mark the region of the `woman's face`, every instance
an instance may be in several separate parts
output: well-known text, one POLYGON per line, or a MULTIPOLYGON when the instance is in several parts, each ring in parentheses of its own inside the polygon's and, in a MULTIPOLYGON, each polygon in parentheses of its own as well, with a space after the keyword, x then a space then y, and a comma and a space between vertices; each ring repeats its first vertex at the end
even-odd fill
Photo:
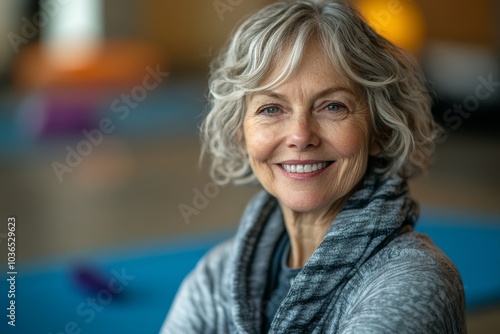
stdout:
MULTIPOLYGON (((320 42, 310 42, 306 49, 297 73, 283 84, 272 91, 263 91, 247 96, 243 130, 243 139, 251 166, 256 176, 267 191, 278 199, 281 204, 297 212, 308 212, 330 208, 334 203, 345 198, 361 179, 366 171, 370 142, 370 118, 366 100, 361 94, 357 94, 354 85, 335 69, 324 52, 320 42)), ((277 68, 266 77, 263 83, 273 80, 281 69, 277 68)))

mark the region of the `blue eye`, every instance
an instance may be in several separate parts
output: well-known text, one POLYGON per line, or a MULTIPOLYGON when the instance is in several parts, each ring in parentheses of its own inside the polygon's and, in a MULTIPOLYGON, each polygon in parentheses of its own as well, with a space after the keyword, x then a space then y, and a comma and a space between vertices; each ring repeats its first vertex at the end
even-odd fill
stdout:
POLYGON ((325 107, 326 110, 332 112, 345 112, 347 109, 344 105, 336 103, 331 103, 325 107))
POLYGON ((279 113, 280 112, 280 108, 276 106, 267 106, 269 107, 265 107, 260 110, 261 113, 270 115, 279 113))

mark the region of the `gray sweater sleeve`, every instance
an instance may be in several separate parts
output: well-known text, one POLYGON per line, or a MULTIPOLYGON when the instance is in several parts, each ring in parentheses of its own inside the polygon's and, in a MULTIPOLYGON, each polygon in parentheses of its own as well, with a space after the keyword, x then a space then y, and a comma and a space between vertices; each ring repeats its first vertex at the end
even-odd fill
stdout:
POLYGON ((203 333, 207 334, 218 333, 226 333, 221 329, 226 328, 229 320, 225 315, 225 311, 228 301, 227 280, 229 279, 228 266, 230 252, 233 242, 229 240, 217 246, 208 253, 200 260, 195 268, 184 280, 178 291, 159 334, 196 333, 203 333))
POLYGON ((390 333, 399 334, 410 333, 435 334, 459 334, 466 333, 465 318, 464 293, 460 276, 452 262, 439 250, 432 252, 413 249, 399 250, 395 249, 377 258, 377 263, 372 263, 366 267, 367 275, 358 282, 354 282, 362 285, 351 297, 346 314, 338 332, 342 334, 361 333, 386 334, 390 333))

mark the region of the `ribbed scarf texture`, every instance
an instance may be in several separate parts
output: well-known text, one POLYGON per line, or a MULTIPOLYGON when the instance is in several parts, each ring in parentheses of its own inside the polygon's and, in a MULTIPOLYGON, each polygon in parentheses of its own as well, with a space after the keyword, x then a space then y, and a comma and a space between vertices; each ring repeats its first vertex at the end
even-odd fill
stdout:
MULTIPOLYGON (((287 296, 282 303, 271 326, 271 333, 305 333, 317 326, 321 327, 322 323, 333 310, 344 286, 360 267, 388 243, 404 230, 412 229, 418 215, 417 205, 410 198, 406 180, 394 175, 386 178, 373 171, 369 171, 359 187, 347 201, 330 226, 322 242, 297 276, 287 296)), ((271 247, 261 247, 267 251, 260 251, 256 245, 269 245, 276 241, 277 231, 283 229, 282 213, 276 199, 263 191, 253 199, 243 215, 236 238, 238 240, 232 259, 234 268, 241 268, 233 273, 231 293, 235 304, 232 310, 236 325, 235 332, 259 333, 262 322, 265 302, 263 298, 265 286, 262 286, 262 277, 258 280, 251 278, 256 276, 267 275, 271 247)))

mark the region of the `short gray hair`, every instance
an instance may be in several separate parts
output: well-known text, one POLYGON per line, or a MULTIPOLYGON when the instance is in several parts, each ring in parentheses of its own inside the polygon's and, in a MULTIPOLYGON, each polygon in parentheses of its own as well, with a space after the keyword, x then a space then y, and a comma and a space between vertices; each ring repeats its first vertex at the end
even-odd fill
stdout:
POLYGON ((372 132, 381 148, 381 152, 371 159, 381 172, 398 174, 407 178, 417 175, 426 170, 434 149, 434 140, 440 128, 434 121, 431 112, 431 101, 422 72, 416 60, 408 53, 375 32, 352 5, 340 0, 318 1, 299 0, 278 2, 267 6, 244 21, 233 34, 227 45, 212 63, 209 84, 209 110, 201 126, 202 156, 212 155, 210 175, 217 182, 221 184, 229 182, 246 183, 255 179, 243 145, 238 138, 238 131, 242 131, 245 108, 245 97, 250 93, 278 86, 289 78, 297 68, 308 40, 315 37, 320 39, 327 54, 336 68, 341 70, 365 95, 370 109, 372 132), (264 77, 278 61, 284 65, 283 70, 274 81, 259 87, 264 77))

